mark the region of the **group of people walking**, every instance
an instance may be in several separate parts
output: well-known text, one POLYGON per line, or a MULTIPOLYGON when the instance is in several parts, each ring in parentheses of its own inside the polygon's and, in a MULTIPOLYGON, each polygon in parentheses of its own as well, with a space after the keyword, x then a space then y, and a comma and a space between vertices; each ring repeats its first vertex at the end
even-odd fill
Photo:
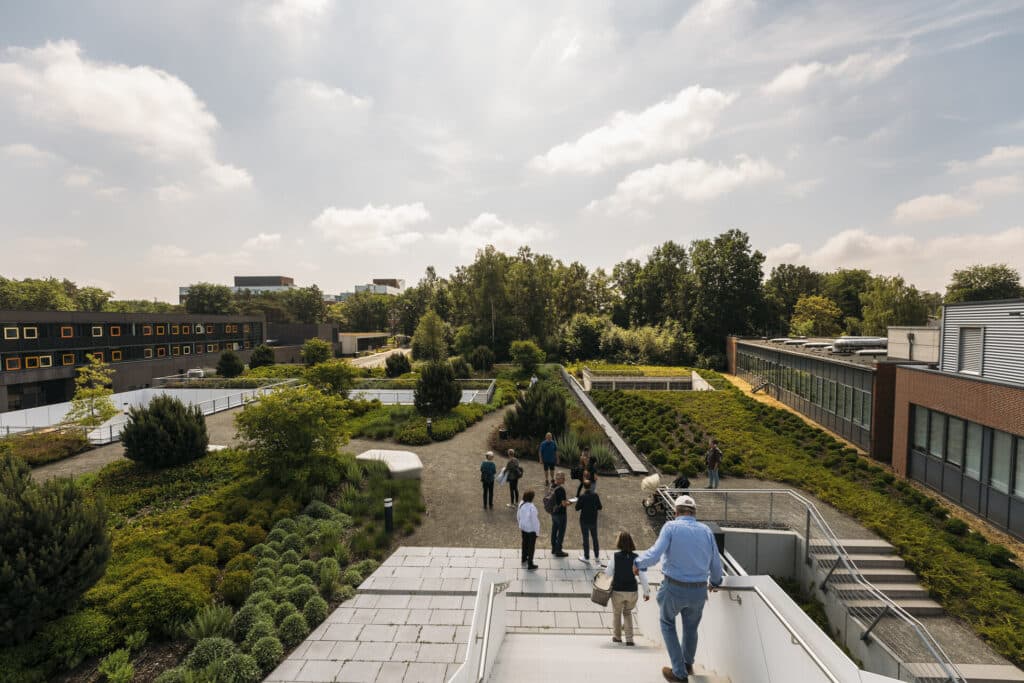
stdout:
MULTIPOLYGON (((565 489, 565 471, 557 471, 557 445, 549 432, 538 450, 538 459, 543 467, 545 478, 543 505, 551 520, 551 555, 556 558, 569 557, 563 547, 570 505, 578 512, 583 548, 580 560, 589 564, 592 544, 594 559, 612 579, 613 642, 634 646, 633 611, 642 592, 644 602, 650 599, 646 569, 661 562, 663 577, 657 596, 660 627, 672 666, 662 668, 662 676, 669 682, 687 681, 693 673, 698 628, 709 592, 715 592, 724 579, 718 547, 710 528, 696 520, 696 502, 690 495, 683 495, 674 500, 675 518, 663 526, 654 545, 639 554, 631 535, 623 530, 617 534, 614 552, 605 563, 601 561, 598 534, 598 513, 603 507, 597 492, 596 466, 585 450, 572 474, 579 482, 576 497, 570 498, 565 489), (682 632, 677 631, 677 620, 681 616, 682 632)), ((534 560, 537 538, 541 531, 540 517, 534 489, 526 490, 519 501, 518 483, 523 477, 523 467, 510 450, 508 463, 499 475, 490 451, 481 465, 484 509, 493 509, 493 485, 499 479, 509 485, 510 507, 515 508, 521 535, 521 562, 530 572, 539 568, 534 560)), ((718 488, 718 468, 723 457, 714 440, 705 458, 709 477, 709 488, 718 488)))

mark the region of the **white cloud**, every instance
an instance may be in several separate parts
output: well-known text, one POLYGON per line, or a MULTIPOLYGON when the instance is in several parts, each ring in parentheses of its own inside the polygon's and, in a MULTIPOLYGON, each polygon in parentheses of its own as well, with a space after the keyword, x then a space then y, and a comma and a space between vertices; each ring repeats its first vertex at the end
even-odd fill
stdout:
POLYGON ((51 237, 22 237, 17 239, 17 243, 20 249, 31 251, 59 251, 84 248, 88 246, 84 240, 76 237, 58 235, 51 237))
POLYGON ((996 146, 989 153, 972 161, 950 161, 947 166, 950 172, 959 172, 998 167, 1013 166, 1024 163, 1024 146, 996 146))
POLYGON ((711 164, 704 160, 684 158, 668 164, 660 164, 631 173, 618 184, 613 194, 603 200, 591 202, 587 210, 599 210, 614 215, 628 213, 643 213, 646 208, 660 203, 668 197, 674 196, 690 202, 709 201, 729 193, 742 186, 780 178, 784 175, 782 171, 763 159, 752 159, 742 155, 737 157, 735 165, 711 164))
POLYGON ((616 165, 644 160, 658 155, 681 152, 710 136, 722 111, 736 99, 734 95, 695 85, 680 91, 674 98, 660 102, 638 113, 621 111, 615 114, 607 124, 585 134, 575 141, 560 144, 529 162, 532 168, 549 173, 567 172, 584 173, 596 173, 616 165))
POLYGON ((59 160, 60 156, 26 143, 16 143, 0 146, 0 153, 9 158, 23 160, 35 163, 44 163, 59 160))
POLYGON ((753 5, 752 0, 700 0, 691 7, 680 21, 677 30, 684 29, 697 29, 709 27, 731 17, 753 5))
POLYGON ((824 63, 817 61, 793 64, 782 71, 770 82, 762 87, 762 93, 769 95, 785 95, 800 92, 808 88, 814 81, 827 78, 846 83, 870 83, 880 80, 907 59, 908 55, 905 51, 886 54, 858 53, 850 56, 838 63, 824 63))
POLYGON ((325 106, 338 109, 346 109, 361 110, 370 108, 374 102, 371 97, 361 97, 347 92, 343 89, 317 80, 296 78, 284 81, 277 85, 276 94, 280 104, 299 106, 325 106))
POLYGON ((536 224, 518 225, 505 222, 493 213, 481 213, 469 223, 459 228, 449 227, 443 232, 430 235, 432 240, 453 245, 457 248, 461 256, 468 258, 473 256, 478 249, 491 245, 502 251, 512 251, 521 246, 548 239, 548 233, 544 227, 536 224))
MULTIPOLYGON (((16 47, 6 50, 11 61, 0 62, 0 91, 6 91, 29 118, 65 127, 74 127, 122 141, 147 158, 161 162, 188 161, 210 171, 215 181, 224 174, 216 158, 213 136, 219 123, 191 88, 176 76, 152 67, 105 63, 85 59, 75 41, 58 41, 33 49, 16 47)), ((233 188, 247 184, 235 182, 233 188)))
POLYGON ((893 219, 896 223, 928 222, 952 219, 974 214, 981 210, 981 205, 969 199, 957 197, 949 194, 939 194, 935 195, 923 195, 899 204, 894 210, 893 219))
POLYGON ((361 209, 340 209, 332 206, 327 208, 312 222, 312 226, 320 232, 326 240, 334 243, 339 251, 357 253, 393 253, 422 239, 423 234, 410 228, 429 219, 431 215, 422 203, 395 205, 385 205, 377 207, 369 203, 361 209))
POLYGON ((297 26, 321 19, 331 6, 331 0, 274 0, 266 3, 261 12, 261 17, 266 23, 283 30, 290 30, 297 26))
POLYGON ((71 169, 64 177, 64 184, 69 187, 81 188, 88 187, 94 184, 100 175, 95 169, 81 168, 75 168, 71 169))
POLYGON ((102 198, 109 199, 115 198, 121 195, 126 191, 124 187, 116 186, 110 186, 96 190, 96 195, 102 198))
POLYGON ((186 201, 193 197, 193 193, 183 186, 179 184, 168 184, 153 189, 159 201, 168 203, 186 201))
POLYGON ((809 195, 825 181, 821 178, 812 178, 792 183, 785 190, 788 195, 801 199, 809 195))
POLYGON ((958 234, 929 238, 924 238, 907 235, 878 235, 860 229, 844 231, 828 239, 826 243, 817 249, 807 250, 795 243, 784 244, 766 251, 766 273, 771 267, 784 263, 803 264, 819 270, 831 270, 837 268, 865 268, 875 273, 890 275, 900 274, 909 282, 921 288, 943 292, 952 271, 980 263, 1005 263, 1024 271, 1024 227, 1015 227, 1000 232, 988 234, 958 234))
POLYGON ((228 190, 252 187, 252 176, 247 170, 227 164, 212 163, 203 170, 202 175, 212 182, 217 189, 228 190))
POLYGON ((261 232, 257 235, 247 240, 243 243, 243 249, 269 249, 277 247, 281 244, 281 234, 277 233, 270 234, 261 232))
POLYGON ((968 189, 969 194, 975 197, 988 197, 1010 195, 1024 193, 1024 176, 1018 175, 1008 175, 976 180, 968 189))

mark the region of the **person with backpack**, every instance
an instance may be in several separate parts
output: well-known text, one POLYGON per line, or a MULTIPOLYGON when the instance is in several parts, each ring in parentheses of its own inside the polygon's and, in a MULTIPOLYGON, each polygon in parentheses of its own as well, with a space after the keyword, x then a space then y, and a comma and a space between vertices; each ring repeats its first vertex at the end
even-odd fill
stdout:
POLYGON ((521 551, 521 563, 527 565, 527 569, 532 571, 539 568, 534 562, 534 556, 537 537, 540 531, 540 525, 538 512, 534 503, 535 493, 532 489, 523 493, 522 501, 517 510, 517 519, 522 538, 521 551))
POLYGON ((567 513, 566 508, 569 504, 564 485, 565 476, 564 472, 559 472, 555 475, 554 486, 548 489, 543 499, 545 511, 551 515, 552 523, 551 537, 552 545, 552 556, 561 558, 568 557, 568 553, 564 552, 562 547, 567 524, 567 513))
POLYGON ((612 577, 613 636, 612 641, 619 644, 625 634, 625 646, 634 646, 633 635, 633 610, 636 606, 638 597, 638 581, 643 590, 643 598, 645 602, 650 600, 650 590, 646 570, 634 571, 637 555, 634 542, 629 532, 619 531, 616 540, 617 551, 613 554, 605 570, 605 574, 612 577))
POLYGON ((707 489, 717 489, 719 486, 719 478, 720 474, 719 470, 723 457, 721 450, 719 449, 717 440, 713 439, 710 442, 710 447, 705 456, 705 460, 707 468, 709 481, 707 489))
POLYGON ((493 509, 493 501, 494 483, 497 472, 496 464, 493 461, 494 455, 492 451, 488 451, 485 455, 485 459, 480 466, 482 488, 483 490, 483 506, 484 510, 493 509))
POLYGON ((508 455, 509 459, 505 467, 506 479, 509 488, 510 502, 506 507, 515 508, 519 502, 519 495, 518 484, 523 475, 523 470, 517 458, 516 459, 514 449, 508 449, 508 455))
POLYGON ((583 448, 580 457, 579 465, 570 472, 574 478, 579 480, 576 496, 579 497, 584 488, 585 482, 589 481, 591 484, 591 490, 596 493, 597 478, 596 469, 596 460, 590 456, 589 448, 583 448))

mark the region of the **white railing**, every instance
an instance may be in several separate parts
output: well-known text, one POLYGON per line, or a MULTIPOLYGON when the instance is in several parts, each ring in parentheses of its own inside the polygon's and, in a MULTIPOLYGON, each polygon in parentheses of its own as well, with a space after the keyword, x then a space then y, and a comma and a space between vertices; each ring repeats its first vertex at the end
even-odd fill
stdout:
POLYGON ((685 491, 661 486, 658 490, 668 517, 673 516, 673 500, 685 492, 697 500, 702 520, 739 525, 776 527, 783 526, 791 529, 804 538, 804 561, 809 565, 813 563, 812 552, 836 557, 829 564, 820 566, 828 572, 819 586, 824 592, 834 572, 838 569, 846 570, 844 595, 854 597, 858 604, 841 603, 846 612, 864 625, 863 641, 873 637, 895 652, 905 648, 887 644, 884 637, 871 633, 883 618, 890 617, 904 623, 951 683, 964 683, 964 678, 936 640, 921 623, 864 577, 813 502, 792 489, 690 489, 685 491))
POLYGON ((506 632, 505 613, 505 592, 509 584, 507 580, 495 573, 485 571, 481 573, 467 645, 466 659, 446 683, 482 683, 486 681, 492 669, 506 632))

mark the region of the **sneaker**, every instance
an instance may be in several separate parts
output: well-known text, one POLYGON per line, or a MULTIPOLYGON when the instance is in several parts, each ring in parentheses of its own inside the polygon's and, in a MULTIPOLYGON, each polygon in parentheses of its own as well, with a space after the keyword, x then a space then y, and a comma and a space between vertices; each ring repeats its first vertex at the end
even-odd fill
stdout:
POLYGON ((569 554, 564 552, 553 552, 552 555, 559 558, 564 558, 569 556, 569 554))
POLYGON ((671 667, 662 667, 662 673, 664 678, 671 683, 685 683, 688 681, 688 677, 681 678, 675 675, 671 667))
POLYGON ((623 642, 622 641, 620 637, 612 637, 612 642, 619 643, 623 642))
POLYGON ((586 557, 582 555, 578 557, 579 561, 589 564, 590 562, 589 558, 586 557))
POLYGON ((635 646, 635 642, 631 641, 626 641, 625 644, 627 646, 635 646))
POLYGON ((536 570, 540 567, 537 566, 539 565, 531 564, 527 566, 527 570, 532 571, 536 570))

